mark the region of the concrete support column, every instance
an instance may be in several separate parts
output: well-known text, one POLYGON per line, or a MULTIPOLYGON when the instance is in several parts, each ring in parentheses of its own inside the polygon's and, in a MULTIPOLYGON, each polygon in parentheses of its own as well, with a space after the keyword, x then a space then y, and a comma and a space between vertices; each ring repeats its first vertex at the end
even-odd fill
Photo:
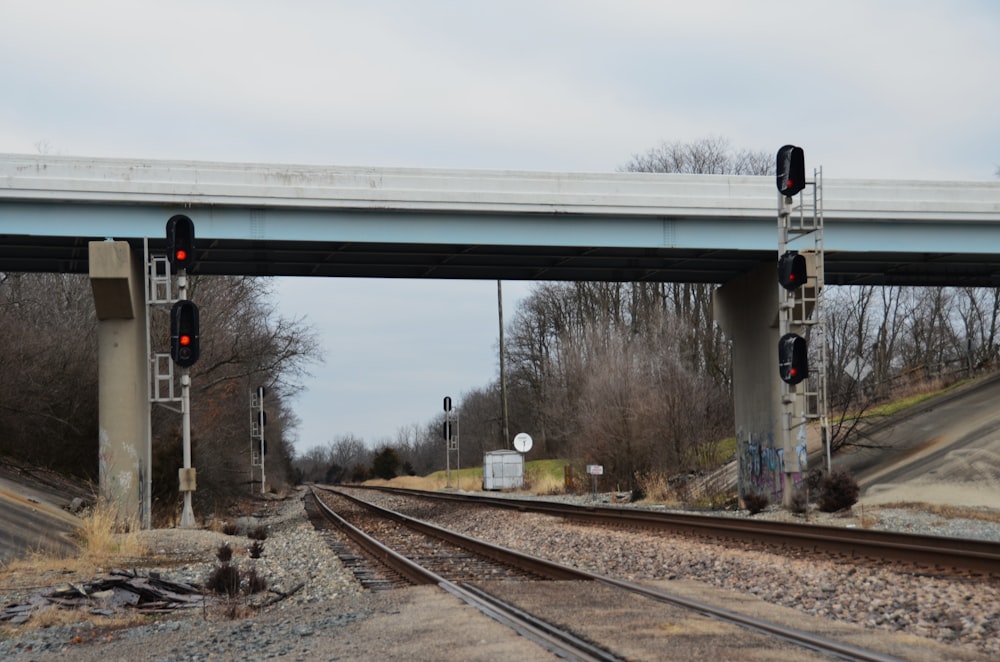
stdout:
POLYGON ((715 319, 733 344, 733 382, 738 471, 738 487, 740 499, 750 493, 766 494, 774 501, 781 500, 787 505, 792 494, 786 474, 798 470, 798 458, 786 432, 785 410, 782 404, 783 385, 778 374, 778 296, 775 263, 768 262, 749 273, 725 284, 716 290, 713 302, 715 319))
POLYGON ((146 326, 144 286, 144 267, 141 256, 133 256, 128 243, 121 240, 89 243, 89 272, 98 320, 99 444, 99 479, 101 496, 118 505, 120 517, 137 525, 148 522, 149 499, 146 491, 151 462, 151 453, 148 435, 148 366, 146 358, 146 326))

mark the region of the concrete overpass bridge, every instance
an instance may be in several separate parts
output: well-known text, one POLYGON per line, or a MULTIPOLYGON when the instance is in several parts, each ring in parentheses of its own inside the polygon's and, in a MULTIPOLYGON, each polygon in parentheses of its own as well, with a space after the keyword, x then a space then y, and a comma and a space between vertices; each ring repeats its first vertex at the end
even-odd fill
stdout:
MULTIPOLYGON (((115 238, 137 247, 146 236, 154 248, 162 248, 166 218, 182 212, 194 219, 199 240, 196 273, 224 274, 533 280, 592 280, 726 283, 776 255, 776 193, 772 177, 613 173, 603 174, 339 167, 101 159, 0 154, 0 271, 87 272, 89 241, 115 238)), ((1000 274, 1000 183, 826 179, 824 183, 826 283, 997 286, 1000 274)))
MULTIPOLYGON (((101 484, 129 507, 148 512, 135 476, 149 474, 148 402, 140 247, 147 237, 152 249, 163 249, 166 219, 180 212, 193 219, 198 239, 195 273, 329 277, 700 282, 719 284, 716 314, 733 343, 737 440, 774 446, 783 385, 777 376, 777 194, 772 177, 615 173, 603 174, 299 166, 0 155, 0 271, 89 272, 98 308, 102 453, 112 458, 101 484)), ((825 221, 825 283, 837 285, 866 284, 1000 286, 1000 183, 826 179, 823 189, 825 221)))

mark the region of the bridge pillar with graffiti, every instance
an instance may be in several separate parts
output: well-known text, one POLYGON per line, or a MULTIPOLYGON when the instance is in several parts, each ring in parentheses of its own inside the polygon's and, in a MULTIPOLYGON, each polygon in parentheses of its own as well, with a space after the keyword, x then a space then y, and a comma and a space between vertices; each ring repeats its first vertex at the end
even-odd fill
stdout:
POLYGON ((783 412, 781 402, 782 385, 778 373, 778 343, 779 335, 776 291, 778 287, 775 262, 765 262, 752 271, 729 282, 716 290, 713 304, 715 318, 733 345, 733 374, 734 408, 737 440, 738 490, 741 502, 748 493, 765 494, 773 501, 782 501, 785 491, 783 471, 795 469, 800 456, 791 442, 786 449, 778 428, 783 412))
POLYGON ((737 433, 738 488, 741 505, 746 494, 766 495, 772 503, 783 503, 785 494, 790 490, 794 493, 802 489, 807 471, 807 447, 804 439, 797 442, 793 449, 798 465, 792 472, 790 463, 786 463, 785 449, 776 446, 773 435, 737 433))

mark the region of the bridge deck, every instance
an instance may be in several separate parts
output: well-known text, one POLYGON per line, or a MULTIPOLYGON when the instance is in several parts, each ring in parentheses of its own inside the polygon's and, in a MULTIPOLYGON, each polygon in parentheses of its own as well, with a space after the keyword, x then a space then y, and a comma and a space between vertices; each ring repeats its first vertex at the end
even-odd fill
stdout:
MULTIPOLYGON (((165 221, 174 213, 187 213, 196 223, 199 252, 195 273, 222 274, 436 278, 725 282, 777 254, 776 195, 773 178, 635 173, 555 173, 368 168, 127 160, 0 154, 0 270, 84 272, 87 268, 87 242, 111 237, 139 244, 147 236, 153 249, 162 249, 165 221)), ((833 180, 824 181, 828 284, 868 283, 994 285, 1000 282, 1000 183, 833 180)))

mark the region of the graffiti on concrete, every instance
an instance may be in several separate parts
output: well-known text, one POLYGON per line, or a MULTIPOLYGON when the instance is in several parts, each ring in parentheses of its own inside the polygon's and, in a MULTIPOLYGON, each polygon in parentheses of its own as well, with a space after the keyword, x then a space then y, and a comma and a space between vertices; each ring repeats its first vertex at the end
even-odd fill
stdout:
MULTIPOLYGON (((785 465, 784 450, 776 447, 773 433, 747 433, 740 431, 737 436, 738 482, 738 493, 741 500, 749 493, 767 495, 772 502, 781 502, 786 489, 785 465)), ((800 490, 807 470, 807 451, 805 441, 800 439, 795 447, 799 466, 798 471, 790 475, 792 483, 791 489, 800 490)))

